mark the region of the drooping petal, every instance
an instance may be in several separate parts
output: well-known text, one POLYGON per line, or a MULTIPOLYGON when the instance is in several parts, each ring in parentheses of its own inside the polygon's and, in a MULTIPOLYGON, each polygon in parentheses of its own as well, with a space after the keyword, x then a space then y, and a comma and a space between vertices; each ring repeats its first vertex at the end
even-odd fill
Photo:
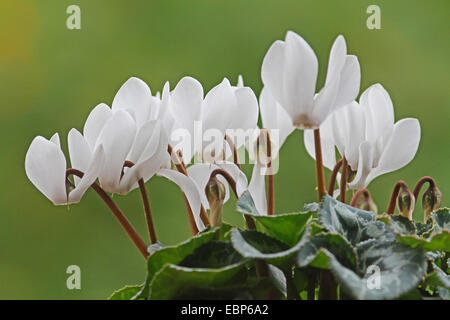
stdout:
POLYGON ((103 188, 106 191, 114 193, 119 192, 118 188, 123 166, 131 147, 135 137, 136 129, 135 123, 133 119, 127 111, 119 110, 113 116, 105 125, 97 141, 97 145, 103 145, 106 160, 99 177, 100 182, 103 188))
POLYGON ((92 150, 93 150, 96 144, 98 138, 106 122, 111 118, 113 113, 111 109, 105 104, 101 103, 94 108, 90 113, 84 125, 83 134, 87 142, 92 150))
POLYGON ((397 170, 407 165, 414 157, 418 148, 420 140, 420 125, 418 119, 409 118, 398 121, 395 125, 392 134, 382 153, 378 164, 375 169, 371 171, 367 178, 366 184, 368 184, 375 178, 380 175, 397 170))
POLYGON ((268 211, 267 210, 267 202, 265 186, 265 179, 264 168, 260 164, 256 163, 253 168, 252 175, 248 189, 253 199, 256 208, 258 212, 262 215, 267 215, 268 211))
POLYGON ((231 162, 222 162, 224 163, 219 163, 218 166, 219 167, 228 173, 233 179, 236 183, 236 190, 238 194, 239 198, 246 189, 247 189, 248 185, 248 181, 246 176, 239 167, 235 164, 231 162))
MULTIPOLYGON (((71 166, 73 168, 84 172, 88 169, 91 162, 92 154, 91 150, 86 140, 77 129, 74 128, 69 131, 68 138, 68 144, 71 166)), ((75 185, 76 187, 81 179, 75 176, 74 179, 75 185)))
POLYGON ((115 96, 112 105, 112 111, 132 109, 136 118, 135 118, 138 128, 147 121, 150 110, 150 105, 152 98, 151 90, 145 82, 140 79, 135 77, 130 77, 121 87, 115 96))
POLYGON ((205 188, 210 178, 212 172, 216 167, 215 165, 207 163, 198 163, 200 164, 195 164, 188 167, 187 170, 188 175, 191 179, 195 181, 198 191, 200 195, 203 206, 208 210, 209 208, 209 203, 206 196, 205 192, 205 188))
POLYGON ((76 186, 76 188, 69 193, 68 198, 68 203, 75 203, 79 202, 86 191, 96 180, 100 172, 105 160, 103 148, 100 144, 94 152, 91 160, 86 170, 84 173, 83 177, 76 186))
MULTIPOLYGON (((61 205, 67 203, 67 197, 65 180, 66 176, 66 160, 64 154, 57 144, 38 135, 32 142, 27 152, 25 160, 25 168, 27 176, 37 189, 56 205, 61 205)), ((59 140, 59 136, 54 136, 53 141, 59 140)))
POLYGON ((195 183, 192 179, 185 175, 176 171, 168 169, 161 169, 157 174, 161 176, 165 177, 170 180, 177 184, 181 189, 187 198, 195 219, 196 224, 199 231, 203 230, 205 227, 203 223, 200 218, 200 214, 201 200, 200 194, 195 183))

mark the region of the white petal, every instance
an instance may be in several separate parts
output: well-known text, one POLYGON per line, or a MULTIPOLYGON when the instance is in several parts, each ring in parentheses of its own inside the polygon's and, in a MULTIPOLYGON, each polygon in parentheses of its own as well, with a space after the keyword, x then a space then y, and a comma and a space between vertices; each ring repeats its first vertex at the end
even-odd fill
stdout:
POLYGON ((373 145, 370 141, 366 141, 361 143, 359 147, 359 154, 358 167, 357 172, 354 179, 350 182, 348 184, 351 189, 358 189, 367 187, 368 183, 367 181, 367 177, 373 169, 374 150, 373 145))
POLYGON ((233 117, 238 112, 237 105, 237 100, 234 94, 234 91, 226 77, 222 82, 210 90, 207 94, 204 101, 204 111, 202 116, 203 120, 203 130, 212 129, 217 129, 224 133, 226 129, 230 128, 233 117))
MULTIPOLYGON (((72 168, 85 172, 89 167, 91 160, 92 155, 91 150, 86 140, 79 131, 73 128, 69 131, 68 138, 68 145, 71 164, 72 168)), ((76 187, 81 179, 75 176, 74 180, 76 187)))
POLYGON ((55 133, 50 139, 51 142, 55 144, 58 148, 61 148, 60 142, 60 138, 58 133, 55 133))
POLYGON ((366 184, 369 184, 376 176, 397 170, 407 165, 414 157, 418 148, 420 140, 420 125, 418 119, 407 118, 399 121, 394 125, 394 129, 391 137, 384 149, 377 167, 368 175, 366 184))
POLYGON ((209 208, 209 203, 206 196, 205 192, 205 188, 209 180, 211 174, 213 170, 217 168, 217 166, 211 164, 202 163, 198 164, 195 164, 188 167, 187 170, 188 176, 195 182, 199 192, 203 206, 208 210, 209 208))
MULTIPOLYGON (((301 37, 292 31, 288 31, 286 35, 285 59, 283 86, 284 84, 285 99, 281 104, 291 116, 296 126, 309 125, 310 117, 313 107, 313 100, 315 92, 318 68, 318 63, 317 58, 314 52, 307 42, 301 37)), ((279 101, 276 95, 275 100, 279 101)))
POLYGON ((99 179, 102 186, 106 191, 114 193, 119 192, 118 188, 124 162, 125 161, 134 140, 136 129, 134 121, 127 111, 118 110, 106 124, 97 141, 97 145, 103 145, 106 160, 101 172, 99 179))
POLYGON ((262 169, 264 169, 256 162, 253 168, 252 175, 248 189, 253 199, 256 208, 258 212, 262 215, 267 215, 267 202, 265 186, 265 176, 262 169))
POLYGON ((200 213, 201 201, 200 194, 195 183, 192 179, 185 175, 176 171, 168 169, 161 169, 158 173, 159 176, 163 176, 177 184, 181 189, 187 198, 195 219, 197 227, 201 232, 205 227, 203 223, 200 218, 200 213))
MULTIPOLYGON (((232 115, 233 120, 231 126, 225 129, 244 129, 242 130, 252 129, 257 126, 259 109, 257 99, 252 89, 248 87, 243 87, 235 90, 235 95, 237 102, 237 113, 232 115)), ((241 145, 237 145, 238 149, 241 145)))
POLYGON ((105 104, 101 103, 94 108, 90 113, 84 125, 83 134, 92 151, 96 144, 98 137, 106 122, 111 118, 113 113, 111 109, 105 104))
POLYGON ((267 52, 263 60, 261 72, 262 80, 266 89, 285 109, 291 107, 286 105, 284 97, 284 78, 283 74, 285 65, 285 43, 280 40, 276 40, 271 46, 267 52))
POLYGON ((161 123, 157 120, 150 120, 143 124, 140 128, 137 133, 131 149, 126 159, 136 164, 142 157, 149 158, 155 153, 158 146, 159 140, 159 135, 161 128, 161 123), (144 151, 146 153, 144 156, 144 151))
POLYGON ((292 121, 290 117, 277 101, 273 98, 267 89, 263 88, 261 92, 260 99, 260 110, 263 127, 269 130, 269 134, 271 130, 279 130, 278 141, 272 141, 276 147, 273 151, 274 157, 276 155, 288 136, 290 135, 295 128, 292 124, 292 121))
POLYGON ((244 81, 242 75, 240 75, 239 74, 237 83, 236 87, 243 87, 244 85, 244 81))
POLYGON ((146 122, 149 114, 152 97, 150 89, 146 83, 140 79, 133 77, 125 82, 121 87, 115 96, 112 104, 112 108, 114 111, 122 109, 132 109, 136 117, 137 127, 141 126, 145 122, 146 122))
POLYGON ((340 81, 338 93, 334 105, 333 110, 335 110, 354 101, 357 98, 360 88, 361 75, 359 62, 357 57, 353 55, 346 55, 345 63, 341 71, 340 76, 340 81))
POLYGON ((195 121, 200 119, 203 100, 203 88, 199 81, 191 77, 185 77, 180 80, 175 88, 171 93, 170 102, 172 112, 176 120, 188 130, 192 130, 195 121))
POLYGON ((67 198, 65 181, 66 169, 66 161, 63 153, 57 144, 38 135, 32 142, 27 152, 25 160, 25 168, 27 176, 37 189, 56 205, 61 205, 67 203, 67 198))
MULTIPOLYGON (((323 165, 332 171, 336 163, 335 142, 334 144, 333 136, 331 130, 331 126, 329 123, 325 123, 320 127, 321 145, 323 165)), ((309 155, 315 160, 314 130, 310 129, 304 131, 304 141, 305 147, 309 155)))
POLYGON ((346 59, 347 50, 345 40, 343 36, 339 35, 334 42, 331 49, 329 59, 327 74, 325 86, 329 85, 332 81, 339 81, 341 71, 345 63, 346 59))
POLYGON ((236 190, 238 194, 239 198, 246 189, 247 189, 248 185, 248 181, 246 176, 243 172, 238 166, 231 162, 226 162, 218 164, 219 167, 229 173, 230 175, 236 183, 236 190))
POLYGON ((380 84, 375 84, 370 87, 361 95, 360 102, 361 105, 364 109, 366 116, 366 139, 370 141, 375 141, 386 133, 391 131, 394 124, 394 115, 392 102, 388 93, 380 84))
POLYGON ((339 88, 339 78, 335 81, 331 81, 323 87, 320 91, 314 98, 314 108, 312 112, 311 119, 311 125, 317 127, 327 119, 332 113, 336 98, 339 88))
POLYGON ((105 161, 103 147, 100 145, 95 151, 89 164, 88 167, 84 173, 83 177, 77 185, 75 189, 70 192, 68 198, 68 203, 75 203, 79 202, 86 191, 95 181, 97 178, 105 161))

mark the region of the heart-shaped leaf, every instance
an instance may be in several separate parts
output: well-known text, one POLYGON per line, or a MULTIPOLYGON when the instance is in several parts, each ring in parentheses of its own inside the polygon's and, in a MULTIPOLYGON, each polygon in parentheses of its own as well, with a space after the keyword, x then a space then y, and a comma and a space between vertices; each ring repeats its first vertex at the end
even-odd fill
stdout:
POLYGON ((205 292, 209 293, 208 297, 219 297, 224 295, 228 297, 245 287, 247 274, 245 267, 247 260, 237 253, 233 248, 229 242, 217 241, 213 240, 196 249, 193 254, 188 256, 178 265, 170 264, 166 264, 161 270, 157 272, 150 284, 149 299, 166 299, 189 298, 204 296, 205 292))
POLYGON ((389 226, 395 231, 393 232, 399 233, 405 235, 414 235, 417 231, 415 224, 407 218, 404 217, 399 215, 397 215, 391 217, 389 226))
POLYGON ((358 265, 355 271, 345 267, 335 258, 330 259, 331 269, 336 279, 346 293, 357 299, 393 299, 398 298, 414 289, 422 279, 426 272, 427 263, 424 251, 418 248, 414 249, 404 245, 393 242, 379 241, 373 239, 360 244, 357 248, 358 265))
POLYGON ((147 265, 147 278, 141 291, 136 296, 137 299, 142 298, 147 298, 149 291, 149 286, 155 275, 155 274, 167 264, 179 264, 184 258, 193 253, 195 249, 212 240, 218 230, 212 230, 210 231, 203 232, 175 246, 168 246, 156 251, 148 258, 147 265))
POLYGON ((332 255, 337 259, 345 266, 349 268, 356 268, 356 252, 349 242, 340 234, 326 233, 321 233, 311 238, 309 242, 298 251, 296 259, 298 267, 304 267, 308 266, 324 269, 330 269, 329 263, 330 255, 332 255))
POLYGON ((291 264, 296 253, 302 246, 306 244, 309 238, 310 231, 308 227, 299 242, 292 247, 276 239, 254 230, 242 231, 235 229, 232 232, 231 241, 235 249, 244 257, 254 259, 261 259, 282 269, 291 264))

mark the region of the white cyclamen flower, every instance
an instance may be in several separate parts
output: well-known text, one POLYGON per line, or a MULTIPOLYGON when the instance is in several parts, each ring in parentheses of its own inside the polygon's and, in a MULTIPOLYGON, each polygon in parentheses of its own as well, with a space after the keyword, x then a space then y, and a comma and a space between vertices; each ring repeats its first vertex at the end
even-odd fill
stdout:
MULTIPOLYGON (((346 158, 351 169, 356 172, 355 178, 349 182, 349 188, 356 189, 366 187, 372 180, 381 175, 401 168, 408 164, 414 157, 417 151, 420 140, 420 125, 418 120, 413 118, 406 118, 394 123, 394 113, 392 101, 387 91, 379 83, 370 87, 361 95, 359 104, 354 102, 335 112, 320 126, 324 165, 332 170, 336 163, 335 147, 337 148, 341 156, 346 158)), ((304 135, 305 145, 310 155, 314 158, 314 140, 312 130, 307 130, 304 135)))
MULTIPOLYGON (((188 164, 194 155, 204 151, 210 143, 207 141, 203 141, 203 133, 211 129, 219 134, 215 146, 218 146, 219 151, 223 151, 224 146, 223 139, 227 130, 240 130, 255 129, 258 118, 258 105, 256 97, 251 88, 238 86, 239 87, 232 86, 226 78, 219 84, 213 88, 203 97, 203 87, 196 79, 189 77, 184 77, 179 81, 174 90, 169 93, 167 88, 162 95, 162 103, 167 105, 174 119, 174 123, 170 139, 171 143, 183 152, 184 159, 188 164), (187 139, 189 140, 187 144, 179 143, 180 137, 176 134, 177 129, 184 129, 188 135, 187 139), (195 132, 194 123, 201 124, 201 132, 195 132), (194 136, 198 137, 199 133, 202 140, 199 144, 193 141, 194 136)), ((218 158, 220 152, 216 152, 218 158)), ((240 147, 239 143, 236 147, 240 147)))
POLYGON ((360 83, 360 66, 356 56, 347 54, 346 44, 343 36, 338 36, 331 49, 328 66, 326 81, 324 87, 316 94, 316 85, 318 69, 318 62, 315 53, 304 39, 292 31, 287 31, 285 41, 278 40, 273 43, 264 58, 261 72, 265 90, 284 108, 291 120, 291 124, 299 129, 312 129, 318 128, 331 112, 353 101, 358 95, 360 83))
MULTIPOLYGON (((102 145, 98 145, 88 160, 86 158, 84 177, 75 179, 75 188, 69 192, 66 183, 66 159, 61 149, 59 135, 56 133, 48 140, 41 136, 36 137, 32 142, 27 152, 25 160, 25 168, 27 176, 37 189, 56 205, 61 205, 75 203, 79 202, 86 191, 96 180, 104 163, 104 154, 102 145)), ((70 151, 71 158, 74 153, 84 152, 77 147, 73 147, 70 151)))

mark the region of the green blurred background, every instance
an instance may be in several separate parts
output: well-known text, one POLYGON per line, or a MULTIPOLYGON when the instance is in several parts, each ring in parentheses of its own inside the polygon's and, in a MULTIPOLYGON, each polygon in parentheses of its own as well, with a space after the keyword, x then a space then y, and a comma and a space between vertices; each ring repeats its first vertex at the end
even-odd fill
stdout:
MULTIPOLYGON (((350 52, 358 56, 362 71, 362 90, 379 81, 385 86, 393 98, 396 118, 417 117, 421 121, 422 137, 417 156, 408 166, 396 172, 379 177, 369 186, 380 210, 385 210, 392 187, 398 179, 404 179, 411 187, 423 174, 435 177, 446 201, 450 188, 448 125, 450 117, 449 100, 449 1, 355 1, 181 0, 152 1, 98 0, 94 1, 58 0, 46 1, 2 0, 0 6, 0 151, 0 299, 104 299, 113 291, 127 284, 139 284, 146 278, 144 261, 101 200, 89 190, 81 203, 69 207, 54 207, 27 179, 24 170, 24 157, 29 144, 36 135, 50 136, 59 131, 65 150, 67 133, 73 127, 81 129, 90 110, 100 101, 110 104, 120 85, 131 76, 140 77, 150 85, 153 93, 160 90, 167 79, 173 86, 183 76, 190 75, 199 79, 208 90, 226 76, 234 83, 240 73, 258 96, 261 89, 260 70, 263 57, 272 42, 283 38, 287 30, 294 30, 308 41, 319 57, 319 88, 323 83, 331 44, 339 33, 345 35, 350 52), (82 30, 66 29, 66 9, 71 3, 81 6, 82 30), (73 264, 81 266, 82 290, 68 290, 66 268, 73 264), (381 30, 368 30, 366 9, 372 3, 381 7, 381 30)), ((281 152, 280 170, 276 177, 276 204, 278 212, 298 210, 304 203, 316 200, 314 166, 303 145, 301 131, 290 136, 281 152)), ((165 244, 174 244, 190 236, 182 195, 177 186, 161 178, 154 178, 148 184, 152 208, 159 238, 165 244)), ((114 198, 143 236, 146 232, 139 192, 135 190, 126 197, 118 196, 114 198)), ((241 225, 242 219, 234 210, 235 202, 233 198, 226 206, 225 221, 241 225)), ((418 209, 415 217, 423 219, 418 209)))

